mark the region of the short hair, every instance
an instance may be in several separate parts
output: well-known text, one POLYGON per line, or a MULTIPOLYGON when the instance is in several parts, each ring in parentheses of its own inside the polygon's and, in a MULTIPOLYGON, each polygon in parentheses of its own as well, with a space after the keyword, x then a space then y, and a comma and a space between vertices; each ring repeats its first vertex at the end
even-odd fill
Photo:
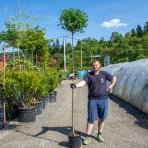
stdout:
POLYGON ((97 62, 101 63, 100 62, 100 61, 96 59, 93 59, 91 63, 91 65, 92 65, 97 62))

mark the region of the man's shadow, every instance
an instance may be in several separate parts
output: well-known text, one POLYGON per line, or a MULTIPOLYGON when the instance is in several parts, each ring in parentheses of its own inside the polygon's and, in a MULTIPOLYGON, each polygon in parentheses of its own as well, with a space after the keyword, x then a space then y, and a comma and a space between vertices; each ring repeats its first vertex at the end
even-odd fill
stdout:
POLYGON ((70 126, 66 126, 64 127, 42 127, 42 131, 38 133, 35 135, 33 136, 35 137, 39 136, 49 131, 53 131, 61 133, 65 135, 68 135, 68 133, 71 129, 71 127, 70 126))
MULTIPOLYGON (((42 127, 42 131, 38 133, 35 135, 30 134, 22 131, 20 130, 16 130, 14 131, 19 132, 28 136, 34 137, 46 140, 53 142, 58 143, 59 146, 70 147, 69 140, 68 135, 69 137, 69 135, 72 131, 72 127, 70 126, 66 126, 64 127, 42 127), (46 133, 47 132, 49 131, 53 131, 57 132, 62 133, 62 134, 67 136, 67 141, 59 141, 55 139, 52 139, 52 137, 46 138, 45 139, 42 135, 46 133)), ((77 130, 73 130, 76 132, 74 133, 78 133, 81 135, 81 139, 83 142, 83 138, 87 135, 85 133, 77 130)), ((93 138, 96 140, 97 140, 96 137, 95 137, 92 135, 89 136, 93 138)))
MULTIPOLYGON (((61 133, 67 136, 68 138, 69 133, 72 132, 72 127, 68 126, 64 126, 66 127, 42 127, 42 131, 38 133, 35 135, 33 136, 36 137, 41 137, 39 136, 49 131, 53 131, 61 133)), ((59 142, 57 143, 61 146, 69 147, 69 145, 68 139, 67 137, 67 141, 59 142)), ((75 131, 74 129, 75 133, 79 133, 81 136, 82 137, 86 137, 86 134, 84 132, 76 130, 75 131)), ((93 138, 96 140, 98 139, 94 136, 92 135, 91 135, 89 136, 93 138)), ((83 138, 82 139, 83 141, 83 138)))
MULTIPOLYGON (((64 135, 67 135, 68 137, 68 134, 71 130, 72 128, 70 126, 67 126, 63 127, 42 127, 42 131, 36 134, 37 135, 32 135, 35 137, 39 137, 43 134, 44 134, 49 131, 53 131, 61 133, 64 135)), ((67 137, 67 141, 58 142, 57 140, 52 140, 55 141, 61 146, 68 147, 69 147, 69 144, 68 139, 67 137)))
MULTIPOLYGON (((69 134, 72 130, 71 131, 72 127, 68 126, 64 126, 66 127, 42 127, 42 131, 38 133, 35 135, 33 136, 36 137, 37 137, 49 131, 55 131, 63 134, 68 136, 69 134)), ((86 134, 84 132, 76 130, 73 130, 77 133, 80 133, 82 137, 84 136, 85 138, 86 134)), ((93 138, 96 139, 93 135, 89 135, 93 138)))

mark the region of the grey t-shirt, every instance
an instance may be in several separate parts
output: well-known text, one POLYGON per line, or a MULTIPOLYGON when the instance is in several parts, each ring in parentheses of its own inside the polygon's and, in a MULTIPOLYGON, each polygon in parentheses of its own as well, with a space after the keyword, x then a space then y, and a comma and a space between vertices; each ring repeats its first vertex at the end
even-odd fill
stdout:
POLYGON ((88 95, 88 99, 98 99, 103 97, 104 98, 108 98, 107 87, 107 80, 110 81, 111 81, 113 77, 114 76, 105 71, 102 71, 100 70, 98 75, 96 75, 93 71, 86 74, 84 78, 82 79, 87 83, 89 91, 88 95))

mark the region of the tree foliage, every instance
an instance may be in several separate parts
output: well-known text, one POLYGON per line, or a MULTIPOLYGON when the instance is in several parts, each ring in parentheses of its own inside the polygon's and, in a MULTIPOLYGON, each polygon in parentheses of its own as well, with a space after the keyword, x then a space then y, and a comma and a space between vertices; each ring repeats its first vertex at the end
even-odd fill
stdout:
POLYGON ((64 9, 61 14, 59 20, 60 20, 60 24, 58 24, 62 27, 61 28, 72 33, 79 32, 83 32, 83 28, 87 27, 87 24, 88 18, 87 14, 80 10, 81 9, 75 9, 72 8, 68 9, 64 9))
MULTIPOLYGON (((72 59, 73 75, 74 73, 74 67, 75 63, 74 60, 75 62, 74 51, 74 44, 73 46, 74 33, 78 32, 82 33, 83 31, 83 27, 84 29, 87 25, 88 18, 87 14, 80 10, 81 9, 75 9, 72 8, 68 9, 64 9, 61 14, 59 19, 61 28, 72 33, 72 59)), ((73 77, 74 79, 74 74, 73 77)))

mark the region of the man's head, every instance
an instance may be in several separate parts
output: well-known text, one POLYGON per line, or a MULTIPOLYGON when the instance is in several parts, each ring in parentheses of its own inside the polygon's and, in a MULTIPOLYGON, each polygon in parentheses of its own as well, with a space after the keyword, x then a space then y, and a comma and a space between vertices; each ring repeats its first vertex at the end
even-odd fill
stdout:
POLYGON ((99 61, 95 59, 96 60, 93 60, 91 64, 92 66, 93 71, 96 72, 99 70, 100 66, 100 62, 99 61))

